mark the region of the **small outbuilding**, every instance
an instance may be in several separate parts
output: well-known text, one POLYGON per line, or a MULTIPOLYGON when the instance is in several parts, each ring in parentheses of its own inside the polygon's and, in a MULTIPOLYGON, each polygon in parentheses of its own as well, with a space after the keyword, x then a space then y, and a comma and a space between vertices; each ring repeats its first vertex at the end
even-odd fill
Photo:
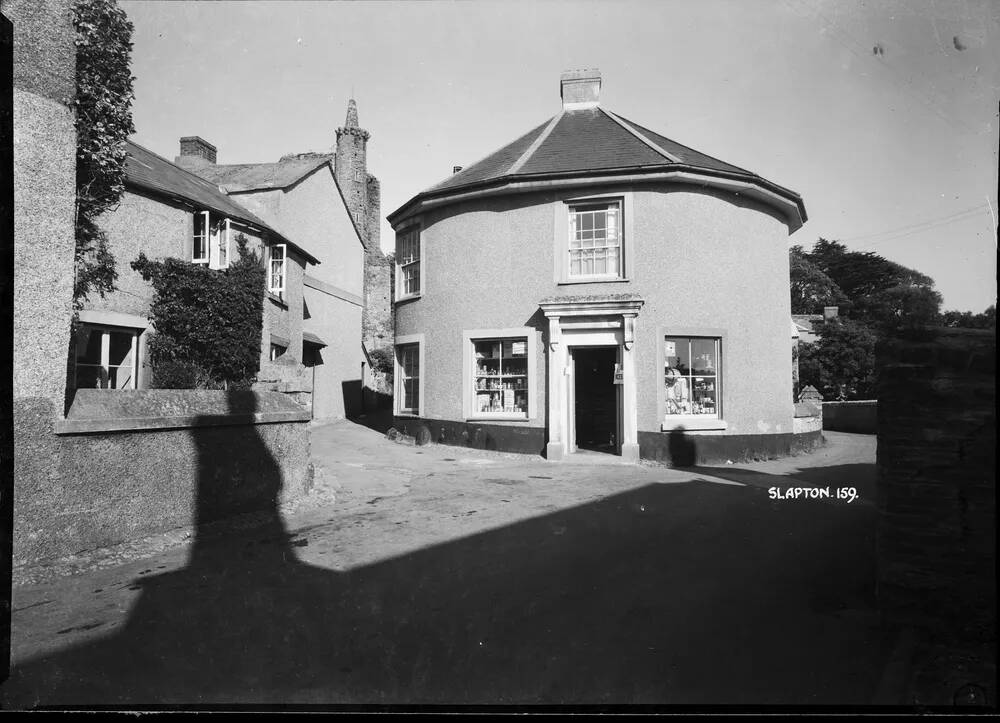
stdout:
POLYGON ((807 216, 801 196, 754 173, 689 148, 600 106, 601 75, 596 69, 563 73, 560 86, 562 108, 555 116, 407 202, 388 217, 396 233, 395 346, 396 353, 395 426, 414 433, 426 426, 433 441, 563 457, 583 450, 679 463, 785 454, 816 442, 819 432, 795 435, 792 362, 788 347, 790 309, 788 235, 801 227, 807 216))

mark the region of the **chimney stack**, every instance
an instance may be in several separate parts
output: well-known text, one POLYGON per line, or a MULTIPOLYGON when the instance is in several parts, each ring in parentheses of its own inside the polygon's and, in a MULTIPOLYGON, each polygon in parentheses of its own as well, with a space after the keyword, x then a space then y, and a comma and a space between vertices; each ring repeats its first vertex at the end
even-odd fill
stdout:
POLYGON ((824 320, 827 321, 838 317, 839 311, 839 306, 824 306, 823 313, 824 320))
POLYGON ((564 110, 574 110, 598 107, 601 84, 601 74, 598 69, 566 70, 561 76, 560 87, 560 93, 564 110))
POLYGON ((180 158, 200 158, 212 164, 216 164, 216 156, 217 150, 215 146, 198 136, 180 137, 180 158))

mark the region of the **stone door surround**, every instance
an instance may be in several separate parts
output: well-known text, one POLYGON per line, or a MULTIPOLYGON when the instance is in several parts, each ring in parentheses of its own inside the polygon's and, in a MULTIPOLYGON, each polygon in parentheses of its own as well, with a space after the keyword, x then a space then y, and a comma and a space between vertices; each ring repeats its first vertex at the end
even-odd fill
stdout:
POLYGON ((619 348, 623 375, 621 395, 622 434, 621 455, 623 461, 637 463, 639 458, 639 447, 637 437, 637 399, 634 345, 636 319, 644 301, 634 294, 612 294, 608 295, 551 297, 542 300, 539 305, 548 321, 547 357, 549 378, 547 404, 548 441, 545 454, 549 460, 560 460, 570 453, 569 417, 574 412, 567 407, 570 397, 568 387, 568 346, 601 346, 614 345, 619 348))

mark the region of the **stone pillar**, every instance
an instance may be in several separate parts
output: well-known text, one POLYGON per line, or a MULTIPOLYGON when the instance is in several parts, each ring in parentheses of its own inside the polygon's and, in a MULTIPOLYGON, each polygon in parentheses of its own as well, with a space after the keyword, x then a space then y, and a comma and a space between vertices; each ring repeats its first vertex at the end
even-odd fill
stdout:
POLYGON ((637 392, 634 344, 634 327, 636 319, 635 315, 624 315, 623 320, 622 369, 623 374, 622 397, 622 435, 621 456, 624 462, 637 463, 639 459, 639 448, 637 436, 637 392))
POLYGON ((565 452, 565 433, 563 429, 563 407, 565 403, 565 348, 561 338, 560 318, 556 316, 549 318, 549 328, 547 349, 548 369, 548 410, 547 419, 549 430, 549 440, 546 447, 546 457, 550 460, 562 460, 565 452))

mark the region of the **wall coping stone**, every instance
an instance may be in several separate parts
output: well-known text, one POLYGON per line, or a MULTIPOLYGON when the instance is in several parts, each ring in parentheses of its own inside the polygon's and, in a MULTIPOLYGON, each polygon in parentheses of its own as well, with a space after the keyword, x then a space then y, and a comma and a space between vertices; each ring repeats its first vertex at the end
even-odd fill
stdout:
POLYGON ((297 422, 310 422, 310 413, 286 395, 277 392, 259 391, 189 390, 115 390, 81 389, 76 391, 71 407, 65 419, 56 421, 54 433, 61 435, 119 431, 135 431, 215 426, 297 422))

